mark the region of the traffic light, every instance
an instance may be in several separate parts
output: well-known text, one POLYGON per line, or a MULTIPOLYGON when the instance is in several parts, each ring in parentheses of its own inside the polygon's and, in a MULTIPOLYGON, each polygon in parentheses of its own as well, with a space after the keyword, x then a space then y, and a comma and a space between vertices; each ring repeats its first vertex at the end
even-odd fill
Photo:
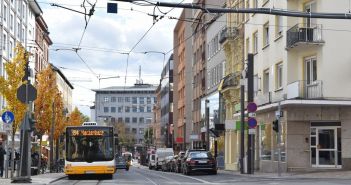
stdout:
POLYGON ((279 132, 278 120, 274 120, 272 124, 273 125, 273 129, 275 132, 279 132))
POLYGON ((35 125, 37 121, 34 119, 34 114, 31 114, 31 117, 30 115, 28 120, 29 124, 29 128, 30 132, 35 131, 35 125))
POLYGON ((29 61, 27 61, 25 67, 24 71, 25 73, 22 79, 22 81, 28 81, 29 79, 30 74, 29 61))

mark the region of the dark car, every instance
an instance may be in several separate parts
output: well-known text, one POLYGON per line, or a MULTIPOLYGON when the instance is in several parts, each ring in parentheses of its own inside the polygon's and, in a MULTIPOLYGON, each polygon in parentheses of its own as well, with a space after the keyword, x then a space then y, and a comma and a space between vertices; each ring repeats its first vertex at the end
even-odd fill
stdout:
POLYGON ((124 169, 128 171, 129 169, 129 167, 126 160, 122 157, 118 156, 120 157, 116 157, 116 169, 124 169))
POLYGON ((200 150, 202 151, 187 151, 185 156, 183 160, 182 166, 183 174, 188 175, 189 175, 194 172, 205 171, 203 172, 208 172, 212 174, 217 174, 217 164, 215 159, 210 152, 200 150))
POLYGON ((184 158, 185 154, 186 153, 182 151, 180 152, 179 152, 177 157, 174 161, 174 172, 179 173, 183 172, 182 171, 182 159, 184 158))

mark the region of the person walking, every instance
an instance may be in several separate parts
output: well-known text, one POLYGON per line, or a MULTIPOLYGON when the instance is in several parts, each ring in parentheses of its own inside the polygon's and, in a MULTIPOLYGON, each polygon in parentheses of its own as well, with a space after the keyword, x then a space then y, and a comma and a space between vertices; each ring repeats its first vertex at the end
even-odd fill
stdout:
POLYGON ((1 145, 3 144, 1 142, 0 147, 0 176, 3 177, 4 165, 4 155, 6 155, 6 152, 1 145))

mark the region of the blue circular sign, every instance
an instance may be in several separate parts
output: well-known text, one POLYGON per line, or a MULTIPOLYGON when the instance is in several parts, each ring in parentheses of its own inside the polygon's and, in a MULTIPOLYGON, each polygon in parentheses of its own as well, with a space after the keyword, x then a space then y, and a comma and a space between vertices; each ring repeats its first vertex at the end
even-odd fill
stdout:
POLYGON ((248 124, 249 128, 256 128, 257 124, 257 120, 254 118, 249 118, 248 120, 248 124))
POLYGON ((13 113, 9 111, 5 111, 2 115, 2 121, 7 124, 11 124, 14 120, 14 115, 13 113))
POLYGON ((250 102, 249 104, 248 102, 247 108, 248 112, 255 112, 257 110, 257 106, 256 103, 252 102, 250 102))

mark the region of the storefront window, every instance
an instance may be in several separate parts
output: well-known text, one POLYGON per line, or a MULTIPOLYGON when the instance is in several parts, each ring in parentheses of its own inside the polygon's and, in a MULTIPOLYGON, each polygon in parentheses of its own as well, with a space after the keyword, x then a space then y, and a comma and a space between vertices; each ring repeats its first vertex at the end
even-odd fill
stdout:
MULTIPOLYGON (((286 137, 286 124, 284 122, 280 122, 281 130, 281 138, 280 136, 281 143, 280 148, 281 146, 281 161, 285 161, 286 155, 285 151, 286 137)), ((274 138, 273 142, 274 144, 273 143, 274 153, 274 161, 278 161, 278 150, 277 139, 278 133, 274 132, 274 138)))
POLYGON ((260 155, 261 160, 271 160, 272 144, 271 140, 272 138, 272 125, 270 124, 262 124, 260 125, 261 135, 261 157, 260 155))

